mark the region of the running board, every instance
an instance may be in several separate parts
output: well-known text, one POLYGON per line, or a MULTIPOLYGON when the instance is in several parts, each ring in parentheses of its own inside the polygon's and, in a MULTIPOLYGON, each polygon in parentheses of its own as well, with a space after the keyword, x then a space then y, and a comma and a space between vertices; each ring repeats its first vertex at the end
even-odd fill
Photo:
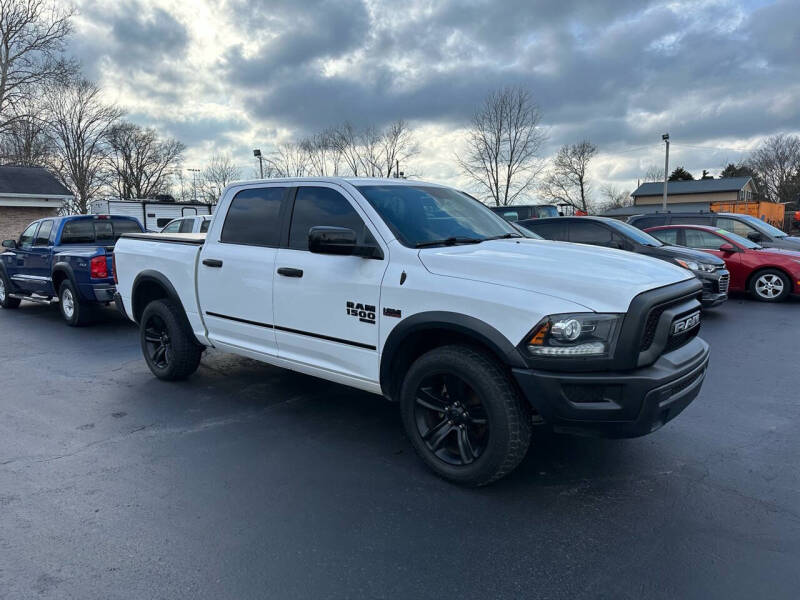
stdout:
POLYGON ((13 293, 8 295, 11 298, 29 301, 41 304, 45 304, 48 305, 58 303, 58 298, 51 298, 40 296, 31 296, 13 293))

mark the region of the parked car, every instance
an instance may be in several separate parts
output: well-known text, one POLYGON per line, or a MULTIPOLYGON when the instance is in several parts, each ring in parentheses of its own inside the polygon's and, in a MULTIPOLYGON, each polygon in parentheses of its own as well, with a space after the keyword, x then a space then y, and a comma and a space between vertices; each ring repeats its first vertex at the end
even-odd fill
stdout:
POLYGON ((552 205, 510 205, 506 206, 497 206, 489 207, 492 211, 498 214, 507 220, 512 222, 537 218, 558 217, 559 213, 557 207, 552 205))
POLYGON ((721 229, 706 226, 686 225, 675 225, 652 228, 646 231, 663 241, 697 249, 724 259, 731 276, 729 289, 737 291, 750 291, 757 299, 768 302, 784 301, 791 293, 797 293, 800 289, 800 252, 775 248, 765 248, 743 237, 721 229))
POLYGON ((519 226, 525 227, 547 239, 561 241, 596 245, 628 251, 663 260, 680 266, 691 271, 703 284, 702 303, 704 307, 709 308, 724 303, 727 299, 729 276, 723 260, 709 256, 705 253, 667 245, 631 225, 609 218, 584 216, 582 217, 563 217, 555 219, 540 219, 517 222, 519 226))
POLYGON ((683 268, 629 253, 529 239, 484 206, 451 188, 417 181, 321 178, 241 182, 225 188, 208 234, 129 234, 116 243, 117 304, 139 325, 143 355, 154 376, 166 380, 184 379, 197 369, 203 349, 213 347, 399 400, 403 423, 415 449, 430 468, 451 481, 472 485, 488 484, 513 470, 525 455, 531 435, 532 415, 562 430, 620 437, 647 435, 680 413, 698 395, 708 363, 708 345, 698 337, 701 283, 683 268))
POLYGON ((48 218, 35 221, 26 228, 17 240, 6 240, 1 243, 5 250, 0 256, 0 304, 4 308, 17 308, 22 300, 46 304, 58 303, 64 320, 71 326, 83 325, 90 319, 93 305, 110 303, 114 297, 115 289, 113 281, 113 248, 116 241, 123 233, 141 233, 143 229, 139 221, 131 217, 113 217, 105 215, 48 218))
POLYGON ((640 229, 645 230, 656 226, 669 225, 689 224, 709 226, 729 231, 765 247, 780 248, 800 251, 800 236, 791 236, 779 229, 757 218, 750 215, 730 213, 696 212, 669 212, 643 215, 635 215, 628 218, 628 223, 640 229))
POLYGON ((182 217, 169 222, 165 227, 161 229, 160 233, 206 233, 212 220, 212 215, 200 215, 198 216, 182 217))

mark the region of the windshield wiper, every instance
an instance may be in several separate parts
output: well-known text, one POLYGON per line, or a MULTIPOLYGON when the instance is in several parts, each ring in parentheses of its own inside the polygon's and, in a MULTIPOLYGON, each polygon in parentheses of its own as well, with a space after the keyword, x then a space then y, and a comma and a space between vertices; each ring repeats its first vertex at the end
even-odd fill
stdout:
POLYGON ((520 234, 512 233, 506 233, 504 234, 485 238, 485 242, 487 240, 508 239, 515 238, 520 238, 525 237, 520 234))
POLYGON ((415 244, 415 248, 421 248, 439 245, 450 246, 460 244, 473 244, 482 243, 483 239, 463 237, 450 237, 445 239, 425 242, 422 242, 415 244))

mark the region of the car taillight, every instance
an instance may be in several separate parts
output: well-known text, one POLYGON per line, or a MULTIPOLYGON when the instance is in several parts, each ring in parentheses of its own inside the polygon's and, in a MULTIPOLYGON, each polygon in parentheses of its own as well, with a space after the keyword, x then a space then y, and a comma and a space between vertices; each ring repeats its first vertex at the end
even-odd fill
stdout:
POLYGON ((90 264, 90 275, 92 279, 104 278, 108 278, 108 270, 105 256, 99 256, 91 259, 90 264))

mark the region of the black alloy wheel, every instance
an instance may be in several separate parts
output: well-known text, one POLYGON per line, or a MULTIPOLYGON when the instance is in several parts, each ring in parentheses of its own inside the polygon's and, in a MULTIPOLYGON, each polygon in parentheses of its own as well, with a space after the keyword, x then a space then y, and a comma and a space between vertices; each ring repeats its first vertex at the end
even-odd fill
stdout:
POLYGON ((471 464, 482 455, 487 446, 490 433, 486 411, 477 394, 464 380, 451 373, 439 373, 428 376, 421 382, 416 391, 414 415, 418 431, 427 448, 437 457, 448 464, 461 466, 471 464))
POLYGON ((144 326, 144 336, 147 355, 151 363, 159 369, 166 369, 169 365, 172 354, 172 348, 166 322, 157 314, 151 314, 144 326))

